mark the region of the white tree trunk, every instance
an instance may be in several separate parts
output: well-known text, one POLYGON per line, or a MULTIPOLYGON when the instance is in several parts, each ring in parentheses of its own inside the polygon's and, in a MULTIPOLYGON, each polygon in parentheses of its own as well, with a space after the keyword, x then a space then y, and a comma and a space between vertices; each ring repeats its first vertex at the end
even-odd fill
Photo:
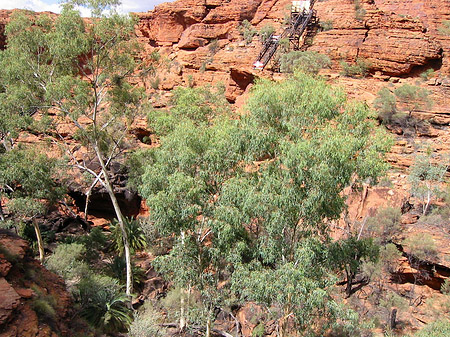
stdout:
MULTIPOLYGON (((186 294, 184 289, 181 289, 180 292, 181 296, 180 301, 180 314, 179 327, 180 331, 184 331, 187 325, 186 318, 186 307, 185 294, 186 294)), ((183 231, 181 231, 181 237, 182 245, 184 245, 185 241, 185 232, 183 231)))
POLYGON ((211 335, 211 320, 209 316, 206 323, 206 332, 205 337, 210 337, 211 335))
POLYGON ((43 242, 39 226, 36 219, 34 218, 32 219, 33 227, 34 227, 37 239, 39 254, 39 258, 42 265, 44 262, 45 257, 44 252, 43 242))
POLYGON ((117 220, 121 229, 122 233, 125 254, 126 266, 126 294, 131 297, 132 291, 132 277, 131 258, 128 235, 125 226, 124 218, 120 208, 111 183, 108 174, 104 161, 98 148, 95 146, 94 148, 102 169, 103 178, 105 183, 105 187, 107 191, 114 208, 116 214, 117 220))

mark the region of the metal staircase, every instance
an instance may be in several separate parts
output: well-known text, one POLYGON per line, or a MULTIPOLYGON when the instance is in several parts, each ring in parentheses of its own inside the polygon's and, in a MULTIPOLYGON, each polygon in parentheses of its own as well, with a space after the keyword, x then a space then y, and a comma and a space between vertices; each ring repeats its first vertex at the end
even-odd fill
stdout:
POLYGON ((294 50, 300 49, 299 42, 305 31, 311 31, 313 26, 317 24, 316 12, 313 7, 316 0, 312 0, 310 1, 293 1, 293 8, 292 6, 290 25, 279 35, 271 34, 264 44, 262 49, 254 65, 255 69, 264 69, 275 54, 282 40, 288 39, 294 50), (308 8, 304 6, 309 5, 308 8))

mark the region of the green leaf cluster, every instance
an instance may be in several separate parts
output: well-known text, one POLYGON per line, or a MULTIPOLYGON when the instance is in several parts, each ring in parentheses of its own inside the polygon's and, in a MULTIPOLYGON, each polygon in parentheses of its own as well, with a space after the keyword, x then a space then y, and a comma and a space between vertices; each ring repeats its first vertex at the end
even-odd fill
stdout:
MULTIPOLYGON (((168 114, 152 112, 150 118, 161 137, 161 146, 145 152, 139 152, 133 160, 135 184, 150 208, 150 221, 161 235, 175 236, 174 245, 167 255, 157 257, 154 266, 181 288, 199 291, 206 308, 221 307, 233 292, 242 300, 252 300, 279 308, 284 315, 293 314, 299 326, 305 328, 323 314, 331 319, 339 311, 328 290, 333 281, 323 261, 328 260, 327 228, 330 221, 339 217, 344 207, 344 198, 341 193, 345 187, 365 181, 375 181, 387 169, 382 157, 392 143, 381 128, 377 128, 367 105, 348 102, 342 92, 311 76, 298 74, 289 79, 278 83, 265 80, 258 81, 252 91, 244 114, 238 119, 231 119, 225 110, 220 109, 201 91, 188 88, 180 90, 175 96, 172 109, 168 114)), ((359 261, 369 254, 364 250, 359 261)), ((346 251, 354 251, 354 245, 350 245, 346 251)))

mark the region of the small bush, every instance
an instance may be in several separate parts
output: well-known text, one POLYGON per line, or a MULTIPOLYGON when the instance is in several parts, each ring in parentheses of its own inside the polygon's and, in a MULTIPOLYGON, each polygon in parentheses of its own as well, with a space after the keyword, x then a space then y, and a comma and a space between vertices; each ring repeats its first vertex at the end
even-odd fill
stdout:
POLYGON ((437 321, 427 325, 421 330, 412 336, 415 337, 446 337, 450 336, 450 321, 446 320, 440 320, 442 321, 437 321))
POLYGON ((249 21, 248 20, 244 20, 238 27, 238 29, 241 35, 246 43, 247 44, 251 43, 251 42, 253 38, 257 33, 257 30, 253 28, 253 27, 249 21))
POLYGON ((316 74, 322 69, 330 66, 331 62, 328 56, 316 52, 306 51, 305 52, 299 51, 294 51, 281 56, 281 64, 280 71, 286 73, 292 73, 295 71, 299 71, 308 73, 312 74, 316 74))
POLYGON ((155 90, 158 90, 160 85, 160 80, 159 76, 156 76, 156 77, 151 80, 150 79, 150 83, 151 87, 155 90))
POLYGON ((275 31, 275 29, 272 25, 268 24, 264 25, 259 32, 259 36, 263 44, 266 42, 275 31))
POLYGON ((441 286, 441 291, 443 294, 450 295, 450 278, 447 278, 441 286))
POLYGON ((150 59, 155 62, 158 62, 160 60, 161 56, 158 50, 154 49, 156 50, 153 50, 150 54, 150 59))
POLYGON ((351 65, 345 62, 341 62, 342 71, 341 74, 348 77, 356 77, 360 76, 363 77, 367 76, 370 67, 370 63, 367 61, 363 59, 358 59, 355 64, 351 65))
POLYGON ((127 305, 128 299, 126 295, 121 292, 122 289, 118 282, 110 277, 98 275, 91 275, 82 280, 74 291, 74 296, 80 304, 81 310, 80 314, 91 326, 98 328, 107 333, 112 332, 126 332, 132 321, 132 310, 127 305))
POLYGON ((385 176, 383 177, 379 180, 378 186, 382 187, 386 187, 391 188, 393 187, 393 184, 389 177, 385 176))
MULTIPOLYGON (((126 262, 124 256, 116 256, 112 261, 107 264, 107 274, 112 276, 113 278, 118 279, 123 285, 126 281, 126 262)), ((133 283, 134 287, 140 287, 145 279, 145 274, 144 270, 132 263, 132 275, 133 283)))
MULTIPOLYGON (((145 236, 138 220, 130 218, 126 218, 128 219, 124 219, 124 224, 128 235, 128 239, 131 255, 138 251, 144 249, 147 245, 146 237, 145 236)), ((121 255, 124 251, 123 242, 122 231, 118 222, 115 219, 111 224, 110 228, 112 235, 114 249, 121 255)))
POLYGON ((218 39, 213 39, 208 45, 208 49, 211 55, 212 55, 216 54, 219 49, 218 39))
POLYGON ((444 20, 442 23, 442 25, 438 30, 440 34, 445 35, 450 35, 450 20, 444 20))
POLYGON ((382 244, 386 243, 399 233, 400 229, 400 221, 401 213, 399 209, 395 209, 388 207, 390 208, 379 209, 376 215, 367 219, 366 226, 366 230, 369 236, 377 240, 382 244))
POLYGON ((392 123, 393 117, 397 112, 397 101, 395 96, 386 86, 379 91, 375 100, 374 105, 378 113, 379 118, 383 123, 388 124, 392 123))
POLYGON ((130 325, 129 332, 129 337, 159 337, 166 336, 166 330, 159 325, 164 319, 160 312, 159 312, 152 307, 150 303, 146 303, 143 308, 139 312, 135 314, 133 323, 130 325))
POLYGON ((364 18, 366 14, 366 10, 362 7, 360 0, 354 0, 355 15, 355 19, 359 21, 362 21, 364 18))
POLYGON ((418 87, 413 85, 405 84, 394 90, 397 100, 411 116, 412 112, 421 108, 430 108, 433 103, 429 96, 429 91, 423 88, 418 87))
POLYGON ((322 31, 328 31, 333 29, 333 21, 329 20, 328 21, 320 22, 319 24, 321 28, 322 31))
POLYGON ((252 333, 252 337, 263 337, 265 332, 265 329, 264 324, 260 323, 253 329, 252 333))
POLYGON ((434 240, 429 234, 425 233, 426 234, 415 234, 409 238, 405 240, 405 244, 409 249, 411 254, 417 258, 421 260, 428 260, 436 257, 437 253, 437 248, 434 240))
POLYGON ((57 247, 52 255, 47 259, 46 263, 46 267, 50 270, 56 273, 61 276, 66 280, 79 279, 88 274, 89 270, 89 266, 84 262, 82 260, 86 251, 84 245, 77 243, 70 244, 61 244, 57 247))
POLYGON ((39 298, 32 300, 32 308, 36 313, 39 318, 40 319, 44 321, 53 320, 54 320, 56 316, 56 312, 54 308, 52 306, 47 300, 39 298))
POLYGON ((428 69, 420 74, 420 77, 425 81, 435 76, 435 72, 432 68, 428 69))

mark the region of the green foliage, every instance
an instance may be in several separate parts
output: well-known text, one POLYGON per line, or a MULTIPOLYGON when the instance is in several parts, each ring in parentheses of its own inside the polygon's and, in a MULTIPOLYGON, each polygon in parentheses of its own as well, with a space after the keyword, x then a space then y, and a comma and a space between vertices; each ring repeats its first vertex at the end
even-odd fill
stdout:
POLYGON ((430 205, 435 196, 441 192, 441 184, 444 180, 447 167, 444 163, 433 163, 432 153, 430 151, 426 154, 417 155, 412 166, 411 166, 408 178, 411 184, 411 194, 421 202, 423 215, 426 215, 430 205))
POLYGON ((441 286, 441 291, 443 294, 450 295, 450 279, 448 278, 447 277, 441 286))
POLYGON ((35 311, 38 316, 40 320, 48 322, 50 320, 54 320, 56 317, 56 312, 54 308, 52 306, 47 300, 39 298, 37 298, 33 300, 31 305, 33 310, 35 311))
POLYGON ((420 74, 420 77, 425 81, 429 79, 430 78, 435 76, 435 73, 434 69, 430 68, 431 69, 428 69, 420 74))
POLYGON ((392 291, 389 291, 384 298, 381 299, 380 304, 382 306, 389 310, 394 307, 400 309, 405 309, 409 306, 407 300, 396 293, 392 291))
MULTIPOLYGON (((139 100, 142 96, 142 90, 131 86, 127 80, 135 68, 134 56, 137 46, 133 39, 134 23, 129 17, 121 16, 112 12, 88 23, 83 20, 71 4, 66 4, 60 16, 53 20, 49 16, 18 12, 14 14, 6 30, 8 41, 8 48, 1 52, 0 76, 6 101, 11 101, 11 113, 20 113, 31 109, 45 111, 53 109, 63 116, 68 117, 74 122, 78 129, 77 138, 86 144, 93 145, 104 151, 111 151, 118 145, 114 140, 120 139, 121 131, 126 128, 126 120, 118 117, 131 116, 135 114, 139 105, 139 100), (85 126, 76 122, 82 116, 90 118, 92 122, 85 126)), ((95 5, 97 10, 98 3, 83 2, 84 5, 95 5)), ((104 0, 100 8, 109 7, 104 0)))
POLYGON ((436 257, 437 253, 437 248, 435 242, 430 234, 424 233, 426 234, 418 234, 418 233, 409 237, 404 241, 405 245, 409 248, 410 254, 417 258, 421 260, 427 261, 436 257))
MULTIPOLYGON (((136 252, 144 249, 147 245, 146 237, 145 236, 140 225, 140 221, 136 219, 132 218, 125 218, 124 221, 125 230, 126 230, 128 238, 129 246, 131 254, 135 254, 136 252)), ((113 220, 110 226, 110 228, 112 235, 113 246, 116 252, 123 255, 124 249, 122 231, 119 224, 116 220, 113 220)))
POLYGON ((55 297, 49 294, 45 294, 42 289, 35 285, 32 285, 31 288, 34 291, 35 295, 31 303, 31 307, 36 313, 40 321, 42 321, 48 324, 55 321, 56 315, 56 307, 57 303, 55 297))
MULTIPOLYGON (((187 88, 176 94, 170 114, 170 123, 165 120, 160 132, 161 146, 139 154, 136 171, 132 176, 141 195, 145 198, 150 209, 149 223, 158 235, 174 237, 172 249, 165 255, 157 257, 154 261, 155 268, 185 293, 197 295, 196 320, 203 322, 212 315, 214 307, 223 307, 225 297, 232 298, 230 291, 238 294, 242 300, 250 299, 279 308, 278 316, 292 312, 299 325, 305 329, 321 317, 331 324, 338 317, 346 317, 329 295, 329 285, 334 283, 325 266, 326 248, 316 239, 318 234, 327 235, 327 224, 340 216, 345 204, 342 192, 345 187, 368 179, 374 181, 387 169, 382 156, 390 145, 390 140, 382 129, 377 129, 366 105, 348 102, 342 92, 307 74, 301 74, 282 82, 260 81, 254 86, 245 114, 238 120, 229 118, 227 109, 218 109, 204 101, 209 96, 198 97, 198 91, 187 88)), ((164 116, 155 116, 155 124, 164 116)), ((179 309, 181 299, 176 301, 179 309)))
POLYGON ((355 18, 356 20, 361 21, 363 20, 366 14, 366 10, 362 7, 361 2, 360 0, 354 0, 355 18))
POLYGON ((84 262, 82 260, 86 251, 84 245, 76 243, 70 244, 61 244, 57 246, 53 253, 46 261, 46 267, 50 270, 61 276, 67 280, 76 280, 86 276, 89 271, 88 265, 84 262))
POLYGON ((322 31, 328 31, 332 29, 333 29, 333 21, 329 20, 321 22, 319 22, 320 28, 321 26, 322 31))
POLYGON ((330 249, 330 262, 333 267, 346 273, 347 281, 347 295, 351 296, 351 289, 354 276, 360 271, 361 266, 364 261, 375 263, 379 257, 379 246, 374 243, 372 239, 361 239, 351 236, 349 238, 337 241, 331 244, 330 249))
POLYGON ((158 50, 157 49, 153 50, 150 54, 150 59, 155 62, 158 62, 161 58, 161 56, 158 50))
POLYGON ((281 66, 280 68, 281 72, 293 73, 294 71, 298 71, 307 73, 312 74, 316 74, 323 68, 329 67, 331 64, 331 60, 325 55, 320 54, 316 52, 307 51, 303 52, 299 51, 295 51, 285 54, 281 57, 281 66))
POLYGON ((265 332, 265 328, 264 324, 260 323, 252 330, 252 337, 263 337, 265 332))
POLYGON ((367 76, 368 73, 370 68, 370 63, 367 61, 363 59, 357 59, 355 64, 349 64, 343 61, 340 64, 342 68, 342 72, 340 73, 344 76, 351 77, 359 77, 359 76, 363 77, 367 76))
POLYGON ((209 42, 208 47, 208 49, 211 55, 213 55, 217 53, 220 47, 217 39, 213 39, 213 40, 209 42))
POLYGON ((150 83, 151 87, 155 90, 158 90, 160 85, 160 78, 159 76, 155 76, 151 81, 150 79, 150 83))
POLYGON ((388 208, 380 209, 378 210, 376 215, 367 219, 366 225, 366 229, 368 236, 372 238, 381 244, 385 244, 398 234, 400 230, 400 226, 401 210, 389 207, 388 208))
POLYGON ((30 149, 16 148, 0 155, 0 192, 7 191, 9 200, 8 209, 15 214, 22 217, 30 217, 45 213, 46 209, 55 203, 62 195, 63 189, 59 187, 55 180, 57 176, 57 161, 49 158, 45 155, 30 149))
POLYGON ((254 36, 257 35, 257 31, 251 24, 248 20, 243 20, 239 26, 238 25, 238 29, 241 35, 246 43, 247 44, 251 43, 254 36))
POLYGON ((84 318, 90 325, 107 333, 112 332, 126 332, 132 321, 132 310, 127 305, 128 300, 126 295, 120 292, 121 288, 116 280, 105 276, 93 275, 82 279, 74 293, 74 295, 81 307, 80 316, 84 318))
POLYGON ((442 25, 438 30, 440 34, 445 35, 450 35, 450 20, 444 20, 442 23, 442 25))
POLYGON ((165 329, 160 326, 164 319, 160 312, 154 308, 152 306, 150 302, 147 302, 141 310, 135 314, 133 323, 130 325, 129 332, 129 337, 163 337, 167 335, 165 329))
POLYGON ((427 325, 421 330, 412 336, 410 337, 446 337, 450 335, 450 322, 447 320, 442 320, 436 321, 432 323, 427 325))
POLYGON ((296 321, 300 330, 308 330, 319 317, 332 318, 334 304, 327 289, 334 283, 334 279, 329 278, 325 266, 325 247, 316 241, 311 240, 304 243, 296 252, 294 261, 282 264, 276 269, 264 266, 256 261, 247 265, 239 265, 233 276, 233 286, 241 295, 243 299, 252 300, 268 306, 279 306, 284 313, 294 313, 296 321))
POLYGON ((268 40, 275 31, 275 28, 270 24, 265 24, 261 29, 258 34, 263 44, 268 40))
MULTIPOLYGON (((126 278, 126 264, 124 256, 117 256, 112 259, 112 261, 107 264, 107 274, 125 284, 126 278)), ((132 269, 133 287, 140 287, 145 280, 145 274, 144 270, 132 263, 132 269)))
POLYGON ((405 108, 410 114, 414 111, 426 107, 432 107, 432 102, 429 96, 429 91, 423 88, 418 87, 413 85, 405 84, 395 89, 394 92, 397 98, 399 104, 405 108))
POLYGON ((395 96, 386 86, 379 91, 375 100, 374 105, 378 112, 380 120, 389 125, 392 121, 392 117, 397 113, 397 101, 395 96))
POLYGON ((393 124, 408 125, 407 117, 401 111, 407 111, 411 117, 412 112, 425 107, 431 107, 432 103, 431 99, 429 99, 429 92, 425 89, 407 84, 405 84, 392 91, 386 87, 380 90, 374 103, 374 105, 378 112, 380 121, 386 124, 393 124))

